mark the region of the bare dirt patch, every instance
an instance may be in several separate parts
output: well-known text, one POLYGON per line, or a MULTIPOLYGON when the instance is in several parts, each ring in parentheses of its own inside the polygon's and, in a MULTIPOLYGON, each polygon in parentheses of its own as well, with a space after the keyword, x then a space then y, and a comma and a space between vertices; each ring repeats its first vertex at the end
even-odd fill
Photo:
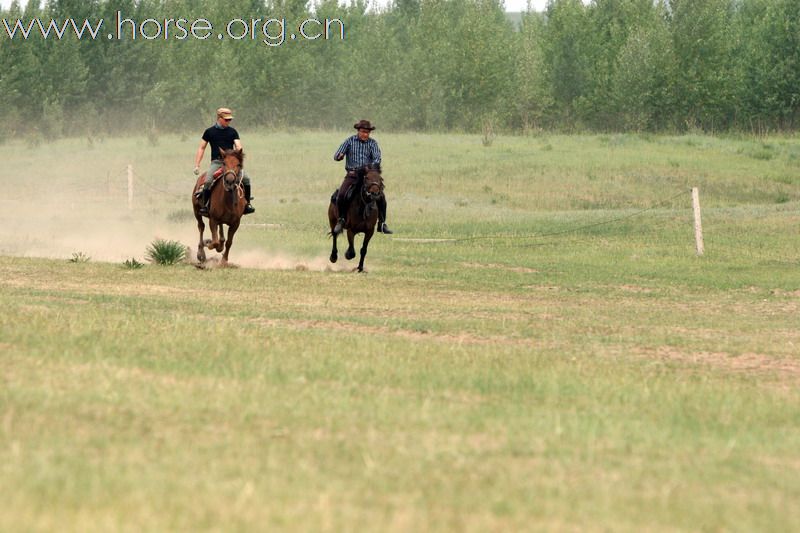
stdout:
POLYGON ((442 334, 404 329, 392 329, 385 327, 358 325, 356 330, 353 324, 332 321, 284 319, 271 319, 259 318, 251 320, 252 322, 271 327, 277 327, 294 330, 321 329, 343 331, 351 333, 357 331, 359 335, 373 334, 399 337, 416 341, 429 341, 444 342, 450 344, 475 345, 493 345, 524 346, 533 347, 537 345, 535 339, 511 338, 504 336, 479 336, 468 333, 450 334, 442 334))
POLYGON ((800 384, 800 359, 779 358, 757 353, 747 353, 736 355, 725 352, 709 352, 705 351, 689 352, 673 347, 663 346, 653 350, 644 349, 639 352, 644 356, 672 362, 677 362, 708 366, 737 373, 760 374, 778 377, 782 381, 800 384))
POLYGON ((525 267, 512 266, 493 263, 483 264, 485 263, 461 263, 462 266, 469 268, 491 269, 496 270, 501 270, 518 273, 539 273, 539 270, 525 267))

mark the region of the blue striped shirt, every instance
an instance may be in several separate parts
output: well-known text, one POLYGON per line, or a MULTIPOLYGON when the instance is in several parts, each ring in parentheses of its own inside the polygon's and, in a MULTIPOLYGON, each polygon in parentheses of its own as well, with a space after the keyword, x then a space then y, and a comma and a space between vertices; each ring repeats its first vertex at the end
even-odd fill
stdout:
POLYGON ((345 155, 345 166, 347 170, 354 170, 372 164, 381 164, 381 152, 377 142, 371 138, 361 142, 357 134, 347 138, 334 155, 334 161, 340 153, 345 155))

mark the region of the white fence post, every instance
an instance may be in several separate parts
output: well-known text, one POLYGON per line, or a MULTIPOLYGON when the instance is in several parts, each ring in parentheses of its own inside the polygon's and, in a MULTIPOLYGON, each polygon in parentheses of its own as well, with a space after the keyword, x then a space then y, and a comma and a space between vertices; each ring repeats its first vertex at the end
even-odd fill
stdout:
POLYGON ((128 192, 128 209, 132 211, 133 197, 134 177, 132 164, 127 165, 128 192))
POLYGON ((692 198, 694 217, 694 223, 696 246, 696 251, 698 256, 702 256, 704 253, 704 245, 702 229, 701 213, 699 197, 699 189, 695 186, 692 190, 692 198))

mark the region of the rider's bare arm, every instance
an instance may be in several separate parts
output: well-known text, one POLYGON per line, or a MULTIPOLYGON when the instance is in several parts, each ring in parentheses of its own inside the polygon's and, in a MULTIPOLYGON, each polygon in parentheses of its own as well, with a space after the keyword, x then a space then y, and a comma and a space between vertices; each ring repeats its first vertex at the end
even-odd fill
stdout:
POLYGON ((204 140, 201 140, 196 153, 194 168, 194 173, 197 174, 199 173, 199 167, 203 157, 208 142, 204 140))

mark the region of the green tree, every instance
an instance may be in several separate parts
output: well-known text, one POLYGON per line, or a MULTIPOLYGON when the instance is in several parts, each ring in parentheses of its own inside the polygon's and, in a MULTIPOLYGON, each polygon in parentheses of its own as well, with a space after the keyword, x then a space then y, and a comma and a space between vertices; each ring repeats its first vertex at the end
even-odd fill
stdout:
POLYGON ((591 38, 587 10, 580 0, 549 0, 546 10, 547 23, 543 45, 545 70, 554 104, 554 112, 553 119, 562 127, 576 125, 579 121, 577 106, 580 97, 588 93, 591 71, 591 38))
POLYGON ((749 0, 743 4, 737 18, 737 29, 741 37, 737 51, 738 87, 737 99, 740 103, 740 119, 744 127, 761 131, 767 128, 793 129, 797 127, 800 111, 800 3, 793 0, 749 0))
POLYGON ((615 123, 620 130, 657 130, 669 127, 675 105, 672 88, 675 60, 668 28, 666 24, 663 4, 657 4, 646 20, 641 21, 640 26, 629 33, 626 41, 619 52, 612 80, 612 88, 610 101, 615 123))
POLYGON ((546 28, 546 21, 542 15, 534 12, 527 12, 523 16, 521 25, 515 48, 516 68, 515 84, 516 90, 513 99, 515 110, 515 120, 514 125, 525 130, 540 128, 547 124, 549 116, 552 112, 553 101, 548 80, 544 52, 544 40, 546 28))
POLYGON ((732 39, 736 34, 732 31, 733 0, 669 0, 669 19, 676 64, 673 83, 676 109, 679 121, 688 127, 698 127, 712 131, 732 125, 735 118, 735 106, 733 100, 735 89, 735 75, 733 55, 735 44, 732 39))

